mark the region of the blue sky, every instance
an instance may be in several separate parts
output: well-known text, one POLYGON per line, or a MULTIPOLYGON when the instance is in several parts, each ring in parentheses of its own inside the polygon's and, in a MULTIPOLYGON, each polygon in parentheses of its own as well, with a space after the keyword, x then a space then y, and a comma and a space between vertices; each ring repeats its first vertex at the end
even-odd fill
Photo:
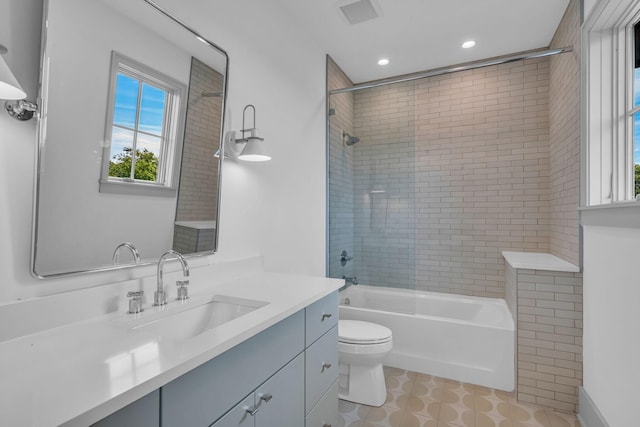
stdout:
MULTIPOLYGON (((138 129, 158 136, 139 134, 137 141, 137 149, 146 149, 159 154, 161 140, 159 137, 162 133, 162 127, 165 109, 166 91, 142 82, 142 88, 138 129)), ((117 80, 114 114, 114 124, 129 128, 135 128, 136 112, 137 107, 140 81, 124 74, 118 73, 117 80)), ((115 154, 122 152, 125 147, 133 147, 133 132, 115 125, 112 130, 111 153, 112 159, 115 154)))

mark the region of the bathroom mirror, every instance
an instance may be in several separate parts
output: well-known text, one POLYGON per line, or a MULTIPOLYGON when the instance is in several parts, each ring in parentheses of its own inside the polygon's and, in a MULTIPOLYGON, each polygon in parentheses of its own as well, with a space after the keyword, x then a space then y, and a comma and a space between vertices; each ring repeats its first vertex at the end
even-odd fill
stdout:
POLYGON ((217 243, 221 160, 218 155, 223 129, 228 69, 228 54, 180 21, 172 11, 163 9, 162 0, 45 0, 39 104, 40 110, 32 260, 33 274, 42 278, 136 266, 132 253, 123 247, 114 266, 114 251, 121 243, 130 242, 139 252, 142 264, 154 262, 169 248, 193 256, 214 253, 217 243))

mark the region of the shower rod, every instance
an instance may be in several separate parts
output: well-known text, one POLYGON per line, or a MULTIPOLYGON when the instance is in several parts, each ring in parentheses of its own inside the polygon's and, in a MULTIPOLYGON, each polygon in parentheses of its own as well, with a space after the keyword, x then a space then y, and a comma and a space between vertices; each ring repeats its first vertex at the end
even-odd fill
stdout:
POLYGON ((350 92, 397 83, 410 81, 462 71, 507 63, 527 59, 531 59, 545 57, 574 51, 572 46, 553 49, 545 49, 522 52, 521 53, 468 63, 447 67, 440 68, 383 79, 357 84, 348 88, 336 89, 329 91, 329 95, 350 92))

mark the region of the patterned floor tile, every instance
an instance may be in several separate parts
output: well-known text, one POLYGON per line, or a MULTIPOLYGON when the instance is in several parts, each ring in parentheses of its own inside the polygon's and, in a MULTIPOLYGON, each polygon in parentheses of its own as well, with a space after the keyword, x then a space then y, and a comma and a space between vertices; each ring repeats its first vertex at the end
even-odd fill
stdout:
POLYGON ((546 414, 549 421, 550 427, 580 427, 579 423, 575 416, 567 414, 560 413, 552 411, 546 411, 546 414))
POLYGON ((515 427, 550 427, 548 419, 544 409, 534 407, 522 404, 515 403, 511 403, 508 408, 509 412, 509 416, 515 427))
POLYGON ((340 401, 340 418, 339 427, 581 427, 575 416, 517 402, 513 393, 501 391, 419 373, 405 371, 397 368, 384 367, 384 371, 387 388, 387 399, 383 406, 376 408, 344 401, 340 401))
POLYGON ((439 415, 441 401, 437 399, 434 399, 428 396, 420 396, 410 395, 406 396, 406 400, 403 398, 400 403, 405 402, 403 409, 407 412, 430 418, 437 419, 439 415))
POLYGON ((405 413, 403 418, 398 427, 438 427, 438 421, 430 417, 425 417, 417 414, 409 413, 405 413))
POLYGON ((402 390, 387 390, 387 398, 384 404, 386 406, 392 406, 404 410, 410 395, 406 392, 402 390))
POLYGON ((427 376, 421 374, 416 377, 411 394, 418 396, 427 397, 437 400, 441 400, 445 389, 445 383, 442 379, 435 377, 427 376))
POLYGON ((403 416, 405 412, 395 407, 383 406, 379 408, 373 408, 368 414, 365 419, 365 422, 369 423, 375 426, 394 427, 399 425, 403 416))

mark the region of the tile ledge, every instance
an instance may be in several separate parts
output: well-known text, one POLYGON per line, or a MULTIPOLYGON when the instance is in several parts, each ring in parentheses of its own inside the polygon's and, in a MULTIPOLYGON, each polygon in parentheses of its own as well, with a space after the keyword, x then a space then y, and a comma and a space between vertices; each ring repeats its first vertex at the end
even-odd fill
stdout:
POLYGON ((554 255, 547 253, 524 252, 502 251, 501 254, 505 258, 506 262, 514 268, 519 269, 543 270, 548 271, 573 272, 580 272, 580 268, 577 266, 554 255))

